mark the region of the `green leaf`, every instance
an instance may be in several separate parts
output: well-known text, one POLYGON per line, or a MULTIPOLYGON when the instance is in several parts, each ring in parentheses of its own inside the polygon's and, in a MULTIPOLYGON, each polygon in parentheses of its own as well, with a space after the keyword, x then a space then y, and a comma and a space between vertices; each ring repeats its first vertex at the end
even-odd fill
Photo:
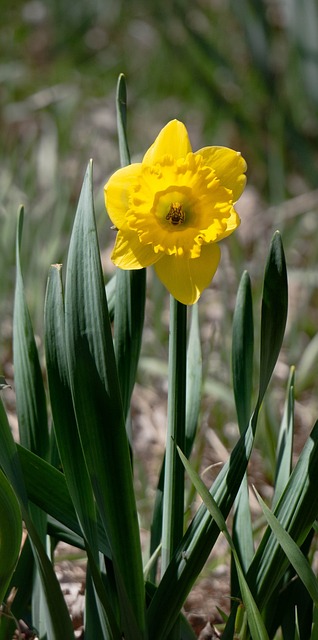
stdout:
POLYGON ((248 622, 253 640, 268 640, 268 636, 261 616, 245 578, 234 543, 231 538, 224 518, 214 499, 196 472, 190 464, 179 448, 178 449, 179 455, 188 474, 196 489, 217 525, 219 529, 224 535, 231 549, 235 562, 243 603, 246 609, 248 622))
MULTIPOLYGON (((64 474, 32 452, 17 444, 18 454, 22 469, 27 493, 29 500, 33 502, 49 515, 52 519, 51 524, 52 528, 58 524, 54 524, 54 520, 60 523, 68 530, 81 537, 80 546, 84 548, 84 544, 83 535, 74 506, 69 493, 64 474)), ((98 525, 98 548, 106 556, 110 557, 110 549, 103 526, 99 520, 98 525)), ((78 538, 74 538, 74 546, 76 546, 75 540, 78 538)))
POLYGON ((123 74, 120 74, 118 79, 117 88, 116 102, 117 114, 117 126, 119 146, 120 156, 120 162, 122 167, 126 166, 130 164, 130 156, 127 138, 126 126, 127 122, 127 95, 125 77, 123 74))
POLYGON ((202 353, 200 337, 199 318, 199 306, 196 304, 191 307, 191 319, 188 344, 186 373, 187 371, 186 388, 186 432, 185 451, 187 456, 190 456, 196 433, 201 404, 202 380, 202 353))
POLYGON ((28 501, 20 462, 18 458, 16 445, 14 441, 12 433, 4 407, 0 397, 0 465, 12 486, 19 500, 26 506, 28 501))
MULTIPOLYGON (((116 269, 116 287, 114 317, 115 318, 114 329, 115 352, 118 371, 120 371, 120 385, 125 418, 127 418, 129 411, 131 396, 135 382, 141 346, 144 318, 146 291, 146 269, 127 271, 116 269)), ((126 124, 127 112, 126 82, 122 73, 118 79, 116 104, 117 108, 117 122, 121 167, 131 164, 127 138, 126 124)), ((130 440, 132 439, 129 420, 127 420, 127 430, 130 440)))
POLYGON ((289 478, 291 471, 293 448, 294 418, 294 378, 295 370, 292 366, 287 387, 286 399, 285 404, 284 413, 279 434, 277 446, 277 460, 275 470, 275 488, 272 503, 272 510, 275 507, 285 488, 289 478))
POLYGON ((106 295, 108 307, 109 317, 111 322, 113 321, 114 317, 115 298, 116 294, 116 278, 117 270, 108 282, 107 281, 106 288, 106 295))
POLYGON ((0 401, 0 465, 11 484, 19 502, 23 519, 27 528, 34 556, 41 579, 44 594, 46 599, 47 609, 46 621, 48 632, 51 633, 51 637, 62 637, 66 640, 74 640, 73 630, 67 608, 54 570, 47 556, 41 540, 35 528, 30 516, 28 509, 28 501, 20 462, 17 451, 17 445, 15 444, 1 400, 0 401))
POLYGON ((237 295, 236 303, 233 321, 232 348, 232 366, 234 395, 240 433, 244 431, 249 421, 251 410, 251 400, 253 376, 253 364, 254 334, 252 300, 251 285, 250 278, 247 272, 243 272, 237 295))
POLYGON ((23 208, 20 208, 16 244, 16 282, 14 304, 13 331, 14 375, 16 395, 17 411, 21 444, 47 459, 49 448, 49 440, 46 403, 42 373, 31 321, 25 298, 20 262, 20 247, 23 223, 23 208))
MULTIPOLYGON (((210 491, 225 519, 232 506, 244 476, 253 445, 260 406, 278 355, 284 333, 287 311, 287 282, 283 250, 279 234, 275 234, 271 245, 264 278, 261 333, 262 337, 259 392, 256 406, 246 430, 241 436, 230 457, 217 477, 210 491), (271 336, 273 348, 269 357, 266 347, 271 336), (280 296, 284 301, 277 305, 277 300, 280 296)), ((152 640, 164 640, 177 617, 185 599, 202 568, 218 536, 219 529, 204 505, 201 505, 183 538, 153 597, 147 612, 149 629, 152 640), (165 610, 165 617, 160 613, 165 610)))
POLYGON ((265 271, 262 301, 261 346, 260 363, 259 404, 261 404, 278 357, 284 335, 287 317, 288 299, 287 271, 281 237, 278 231, 274 235, 272 241, 265 271))
POLYGON ((318 603, 318 581, 311 568, 307 559, 302 552, 299 547, 272 512, 267 506, 254 487, 254 490, 266 519, 270 527, 286 555, 289 561, 304 584, 316 606, 318 603))
MULTIPOLYGON (((14 303, 13 326, 13 337, 14 375, 16 394, 16 408, 18 419, 20 442, 26 447, 47 459, 49 455, 49 437, 45 394, 42 373, 31 320, 25 298, 20 261, 20 250, 22 235, 24 213, 22 206, 19 213, 16 240, 16 281, 14 303)), ((40 635, 45 634, 46 618, 46 613, 43 608, 43 601, 39 577, 36 573, 34 580, 34 586, 32 592, 32 620, 40 635)), ((29 514, 34 527, 41 539, 43 546, 46 542, 46 533, 47 527, 46 514, 31 504, 29 508, 29 514)))
POLYGON ((46 612, 45 620, 48 638, 62 638, 66 640, 74 640, 73 626, 68 611, 60 586, 53 567, 47 555, 41 540, 27 511, 22 507, 22 515, 26 525, 28 532, 43 592, 43 601, 46 612))
POLYGON ((89 165, 84 181, 72 233, 67 264, 65 294, 66 346, 70 383, 76 419, 86 463, 98 509, 110 544, 117 586, 124 584, 133 615, 122 606, 122 623, 127 640, 142 638, 144 631, 144 589, 139 532, 129 448, 126 432, 111 330, 108 314, 95 222, 92 189, 92 166, 89 165))
POLYGON ((8 589, 8 594, 14 588, 16 592, 11 606, 11 610, 16 619, 26 619, 26 613, 29 609, 30 595, 32 591, 34 568, 34 558, 29 538, 27 536, 23 544, 19 558, 8 589))
MULTIPOLYGON (((131 397, 135 382, 141 346, 143 328, 146 293, 146 269, 134 271, 125 271, 118 269, 116 273, 116 291, 114 317, 114 332, 115 352, 118 371, 120 371, 120 385, 125 419, 129 412, 130 403, 131 397)), ((128 429, 130 440, 132 436, 128 429)))
POLYGON ((9 482, 0 468, 0 512, 1 516, 0 521, 0 604, 4 598, 18 559, 20 550, 22 535, 22 521, 21 512, 17 498, 9 482))
POLYGON ((49 637, 54 637, 58 638, 62 637, 66 640, 74 640, 73 630, 67 608, 54 570, 47 556, 43 545, 30 517, 28 510, 28 501, 21 467, 17 452, 17 448, 13 438, 1 400, 0 401, 0 465, 6 475, 12 486, 20 505, 22 516, 27 528, 34 556, 41 580, 43 590, 46 600, 47 608, 46 623, 49 637))
MULTIPOLYGON (((302 451, 298 461, 290 477, 286 487, 275 509, 275 516, 281 525, 299 547, 302 545, 315 521, 318 510, 318 495, 316 490, 318 479, 318 421, 314 427, 302 451)), ((289 562, 276 537, 269 526, 261 541, 248 572, 248 580, 261 611, 277 587, 288 566, 289 562)))
MULTIPOLYGON (((238 291, 233 321, 232 348, 232 362, 233 384, 236 408, 240 433, 243 433, 248 423, 251 409, 251 401, 253 373, 254 332, 251 284, 248 273, 244 272, 242 276, 238 291)), ((248 481, 245 474, 238 496, 236 500, 233 523, 233 539, 243 567, 246 571, 253 558, 254 551, 252 525, 249 501, 248 481)), ((235 593, 234 582, 236 577, 232 574, 232 593, 235 593)))
POLYGON ((314 622, 311 636, 311 640, 318 640, 318 608, 315 604, 314 608, 313 617, 314 622))
POLYGON ((69 382, 66 355, 64 301, 60 266, 53 266, 50 271, 47 289, 45 309, 45 339, 48 379, 55 433, 61 461, 67 485, 81 528, 89 558, 91 569, 95 581, 95 585, 104 608, 98 607, 99 612, 102 617, 101 623, 105 628, 107 634, 120 638, 120 634, 115 621, 113 612, 101 580, 99 565, 98 529, 96 509, 92 487, 78 432, 69 382))

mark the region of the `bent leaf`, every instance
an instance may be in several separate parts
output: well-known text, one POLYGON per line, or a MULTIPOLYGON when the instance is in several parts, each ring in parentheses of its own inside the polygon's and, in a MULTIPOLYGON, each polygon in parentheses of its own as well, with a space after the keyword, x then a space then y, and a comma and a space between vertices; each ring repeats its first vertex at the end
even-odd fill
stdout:
POLYGON ((21 512, 17 498, 9 482, 0 468, 0 512, 1 516, 0 521, 0 604, 4 598, 18 559, 20 550, 22 535, 22 521, 21 512))

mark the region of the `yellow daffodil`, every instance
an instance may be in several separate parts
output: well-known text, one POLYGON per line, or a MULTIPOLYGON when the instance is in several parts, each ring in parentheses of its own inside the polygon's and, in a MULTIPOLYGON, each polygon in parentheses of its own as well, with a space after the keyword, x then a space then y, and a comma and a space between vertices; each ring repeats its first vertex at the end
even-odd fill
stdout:
POLYGON ((137 269, 153 265, 159 278, 175 298, 186 305, 195 303, 204 289, 209 285, 216 271, 220 257, 218 242, 232 233, 241 222, 234 206, 244 189, 246 164, 240 153, 225 147, 205 147, 193 153, 186 128, 183 123, 173 119, 164 127, 139 164, 135 163, 120 169, 113 174, 105 186, 105 201, 108 214, 118 231, 111 259, 121 269, 137 269))

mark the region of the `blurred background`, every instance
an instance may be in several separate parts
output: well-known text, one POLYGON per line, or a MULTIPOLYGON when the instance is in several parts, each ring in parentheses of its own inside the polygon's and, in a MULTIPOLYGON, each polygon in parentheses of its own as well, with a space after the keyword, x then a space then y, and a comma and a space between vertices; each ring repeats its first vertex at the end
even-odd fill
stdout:
MULTIPOLYGON (((116 126, 115 93, 119 72, 126 75, 128 91, 128 135, 133 159, 141 156, 167 121, 176 117, 186 123, 194 149, 218 143, 241 151, 248 164, 248 187, 238 206, 243 221, 239 231, 222 244, 222 263, 210 289, 203 294, 201 304, 206 400, 203 410, 203 422, 229 446, 237 436, 231 384, 231 325, 237 287, 243 270, 247 268, 252 278, 255 305, 256 339, 259 331, 259 305, 265 261, 271 237, 277 228, 282 232, 288 267, 290 294, 290 310, 284 351, 275 375, 274 401, 264 410, 265 458, 273 461, 275 442, 289 365, 297 364, 296 382, 298 431, 302 442, 317 415, 318 340, 317 336, 318 162, 318 10, 317 0, 133 0, 97 0, 69 2, 62 0, 2 0, 0 29, 0 133, 1 155, 0 184, 0 373, 12 378, 11 322, 15 272, 14 252, 17 209, 22 202, 25 207, 22 262, 27 298, 35 328, 41 345, 44 294, 49 263, 64 262, 84 172, 89 158, 94 158, 95 204, 106 281, 112 272, 108 251, 114 239, 103 205, 103 186, 109 174, 119 166, 116 126)), ((165 418, 160 408, 165 389, 167 330, 167 295, 149 272, 148 322, 140 369, 140 383, 154 375, 156 395, 151 397, 152 419, 164 424, 165 418)), ((149 403, 140 390, 140 414, 149 403)), ((270 462, 264 473, 272 474, 270 462)), ((217 458, 222 455, 221 443, 217 458)))

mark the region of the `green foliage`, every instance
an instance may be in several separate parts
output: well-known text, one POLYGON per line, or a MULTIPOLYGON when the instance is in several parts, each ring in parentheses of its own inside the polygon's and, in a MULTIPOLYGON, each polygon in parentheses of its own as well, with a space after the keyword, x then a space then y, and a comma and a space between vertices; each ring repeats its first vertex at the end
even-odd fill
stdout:
POLYGON ((18 559, 22 536, 22 528, 21 513, 18 501, 12 488, 4 473, 0 470, 0 508, 1 518, 0 541, 0 599, 3 600, 18 559))
MULTIPOLYGON (((168 376, 168 439, 154 506, 150 558, 143 564, 134 474, 135 448, 130 423, 131 396, 136 380, 143 335, 145 296, 145 270, 137 274, 118 273, 105 290, 94 211, 92 162, 86 172, 71 235, 64 279, 61 265, 54 264, 49 271, 44 312, 45 378, 48 390, 46 395, 39 352, 24 292, 21 264, 23 210, 19 215, 16 248, 16 278, 13 331, 16 399, 21 444, 14 443, 5 409, 0 402, 0 526, 1 594, 0 631, 6 640, 12 638, 12 623, 7 627, 7 611, 18 620, 30 620, 42 639, 75 638, 63 593, 54 571, 54 554, 47 554, 47 535, 51 538, 53 548, 62 539, 84 550, 87 558, 86 581, 85 637, 112 640, 189 640, 195 637, 181 609, 222 532, 228 543, 234 560, 231 612, 222 625, 223 639, 268 640, 281 628, 284 640, 291 631, 285 619, 291 608, 282 596, 296 581, 299 588, 293 591, 297 612, 291 622, 294 636, 306 629, 317 635, 317 580, 309 561, 318 507, 317 479, 318 459, 318 432, 316 423, 292 470, 294 371, 290 375, 278 442, 274 495, 270 508, 259 498, 268 527, 260 532, 256 552, 248 495, 247 469, 254 451, 261 409, 282 347, 287 317, 287 274, 281 234, 277 231, 272 239, 264 272, 260 319, 253 301, 251 279, 245 271, 238 289, 233 324, 232 366, 239 439, 212 485, 206 488, 189 458, 197 441, 196 432, 201 403, 202 359, 198 308, 192 310, 189 335, 187 331, 187 308, 171 299, 168 376), (184 467, 203 502, 188 525, 184 526, 184 467), (254 362, 256 326, 260 331, 259 362, 254 362), (29 536, 19 556, 23 520, 29 536), (226 522, 233 506, 235 514, 232 537, 226 522), (306 601, 306 623, 299 612, 301 599, 306 601), (273 602, 283 603, 271 614, 273 602), (161 575, 155 568, 161 555, 161 575), (35 580, 24 578, 34 569, 35 580), (19 590, 12 600, 12 586, 19 590)), ((124 80, 121 76, 116 93, 121 164, 130 162, 126 133, 126 97, 124 80)))

